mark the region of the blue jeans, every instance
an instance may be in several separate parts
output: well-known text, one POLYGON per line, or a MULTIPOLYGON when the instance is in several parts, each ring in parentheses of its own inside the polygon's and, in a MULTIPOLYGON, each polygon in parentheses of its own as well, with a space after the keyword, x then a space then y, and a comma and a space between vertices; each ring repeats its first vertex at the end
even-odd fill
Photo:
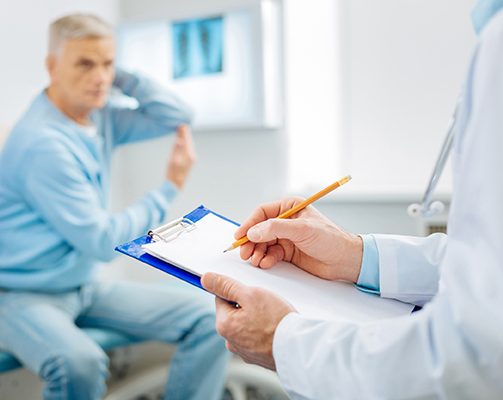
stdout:
POLYGON ((175 282, 155 285, 124 282, 116 283, 95 282, 74 290, 57 294, 13 291, 0 292, 0 348, 12 353, 28 368, 45 380, 44 399, 94 400, 103 397, 106 388, 105 383, 108 373, 108 358, 101 348, 88 337, 78 326, 109 328, 138 338, 175 344, 177 348, 171 362, 165 398, 185 400, 192 399, 208 400, 221 398, 229 355, 222 340, 215 331, 214 303, 212 297, 200 290, 175 282))

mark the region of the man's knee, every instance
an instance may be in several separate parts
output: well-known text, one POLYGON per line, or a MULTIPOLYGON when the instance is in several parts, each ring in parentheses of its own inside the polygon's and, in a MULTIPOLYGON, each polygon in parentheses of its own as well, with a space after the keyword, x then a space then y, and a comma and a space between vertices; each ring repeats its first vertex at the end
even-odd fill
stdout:
POLYGON ((108 375, 108 358, 104 352, 99 348, 93 349, 79 349, 75 348, 68 351, 61 352, 53 356, 43 363, 40 372, 41 378, 47 382, 49 390, 54 390, 66 392, 72 392, 89 393, 89 398, 95 398, 96 394, 104 391, 106 379, 108 375))

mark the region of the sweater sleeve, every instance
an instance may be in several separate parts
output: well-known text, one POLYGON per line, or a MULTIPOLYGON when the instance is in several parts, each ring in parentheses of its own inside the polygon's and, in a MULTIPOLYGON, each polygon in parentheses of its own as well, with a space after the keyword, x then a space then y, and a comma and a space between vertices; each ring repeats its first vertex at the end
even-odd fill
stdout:
POLYGON ((114 85, 126 95, 136 100, 139 106, 135 109, 114 107, 111 109, 115 146, 128 143, 154 138, 171 133, 181 124, 189 124, 193 117, 191 109, 179 99, 175 94, 148 78, 117 69, 114 85))
POLYGON ((42 151, 38 149, 31 157, 24 184, 26 200, 67 242, 84 254, 103 261, 111 260, 115 256, 114 248, 119 244, 145 233, 149 228, 158 224, 164 220, 170 204, 176 194, 176 190, 171 183, 165 182, 157 189, 149 192, 134 204, 119 213, 112 214, 103 205, 87 173, 83 171, 74 156, 61 145, 52 143, 49 149, 42 151))

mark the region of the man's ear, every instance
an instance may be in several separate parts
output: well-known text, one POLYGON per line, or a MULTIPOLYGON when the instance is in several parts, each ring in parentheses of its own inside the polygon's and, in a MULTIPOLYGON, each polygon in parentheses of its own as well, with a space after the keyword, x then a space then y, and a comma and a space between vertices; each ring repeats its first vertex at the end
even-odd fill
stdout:
POLYGON ((52 81, 53 77, 54 79, 54 74, 56 66, 56 61, 57 63, 56 56, 53 54, 48 54, 45 60, 46 69, 52 81))

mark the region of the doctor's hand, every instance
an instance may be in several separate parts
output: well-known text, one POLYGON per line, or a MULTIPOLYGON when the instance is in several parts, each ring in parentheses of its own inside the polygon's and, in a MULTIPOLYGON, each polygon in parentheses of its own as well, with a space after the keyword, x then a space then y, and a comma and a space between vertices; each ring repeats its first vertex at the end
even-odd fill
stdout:
POLYGON ((278 262, 282 260, 289 262, 314 275, 329 280, 345 280, 356 283, 360 272, 363 250, 362 240, 359 236, 346 232, 325 217, 313 207, 309 206, 288 219, 278 219, 277 216, 301 202, 301 198, 289 198, 260 206, 252 214, 240 227, 235 233, 236 240, 246 235, 251 240, 240 248, 241 259, 250 260, 252 265, 265 269, 271 268, 278 262))
POLYGON ((228 277, 212 273, 207 273, 202 276, 201 282, 204 288, 215 295, 216 311, 216 331, 226 339, 226 346, 228 350, 240 356, 245 362, 259 365, 272 370, 276 369, 272 348, 275 331, 281 320, 288 314, 296 311, 293 307, 276 295, 266 290, 244 285, 228 277), (228 302, 239 303, 239 308, 228 302))
POLYGON ((168 163, 166 174, 166 178, 174 184, 180 190, 184 185, 191 169, 196 160, 196 156, 191 133, 189 125, 180 125, 177 129, 176 136, 168 163))

